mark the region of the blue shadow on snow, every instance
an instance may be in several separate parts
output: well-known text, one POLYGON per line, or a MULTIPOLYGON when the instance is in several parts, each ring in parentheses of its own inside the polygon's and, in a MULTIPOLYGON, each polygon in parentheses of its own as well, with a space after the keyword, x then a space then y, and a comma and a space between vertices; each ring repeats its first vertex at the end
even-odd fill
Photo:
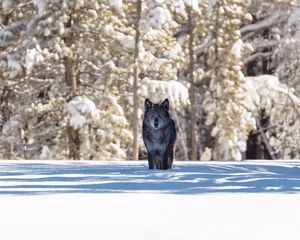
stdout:
POLYGON ((151 170, 147 170, 147 162, 132 162, 128 163, 104 162, 65 162, 61 163, 61 161, 45 163, 31 161, 27 163, 14 161, 7 163, 0 163, 0 195, 22 195, 45 194, 70 193, 135 193, 144 192, 174 194, 193 194, 216 193, 300 193, 300 162, 286 162, 281 161, 280 164, 268 163, 260 164, 259 161, 250 163, 246 162, 226 162, 226 164, 210 162, 175 162, 173 169, 165 171, 151 170))

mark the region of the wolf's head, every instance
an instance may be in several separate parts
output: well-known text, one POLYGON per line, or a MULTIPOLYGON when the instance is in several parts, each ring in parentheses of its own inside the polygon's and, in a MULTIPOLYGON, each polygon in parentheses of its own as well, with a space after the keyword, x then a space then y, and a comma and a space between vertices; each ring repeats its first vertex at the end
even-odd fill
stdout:
POLYGON ((170 119, 169 112, 169 103, 168 99, 165 99, 162 103, 158 104, 156 104, 152 103, 149 99, 146 99, 144 104, 145 108, 144 123, 151 126, 151 127, 155 129, 159 129, 163 127, 168 123, 170 119))

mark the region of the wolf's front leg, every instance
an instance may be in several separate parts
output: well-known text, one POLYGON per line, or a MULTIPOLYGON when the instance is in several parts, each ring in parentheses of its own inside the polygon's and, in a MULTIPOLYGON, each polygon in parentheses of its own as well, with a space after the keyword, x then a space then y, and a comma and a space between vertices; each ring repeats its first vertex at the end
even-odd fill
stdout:
POLYGON ((148 159, 149 169, 154 169, 154 157, 149 151, 148 153, 148 159))
POLYGON ((168 159, 169 153, 169 151, 165 151, 162 158, 162 169, 165 170, 169 169, 168 159))
POLYGON ((174 150, 174 146, 173 144, 170 148, 169 152, 168 161, 168 165, 170 169, 172 168, 172 164, 174 159, 175 149, 174 150))
POLYGON ((157 169, 162 169, 162 157, 158 154, 156 154, 155 159, 156 170, 157 169))

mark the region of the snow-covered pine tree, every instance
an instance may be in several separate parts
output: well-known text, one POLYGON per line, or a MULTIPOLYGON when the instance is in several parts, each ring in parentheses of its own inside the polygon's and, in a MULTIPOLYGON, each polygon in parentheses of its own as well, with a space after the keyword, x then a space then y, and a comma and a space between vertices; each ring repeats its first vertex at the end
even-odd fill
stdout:
POLYGON ((202 108, 199 100, 201 100, 199 84, 200 86, 203 75, 203 64, 201 64, 201 55, 203 55, 203 51, 201 49, 205 43, 204 40, 207 34, 207 30, 206 26, 205 21, 207 21, 207 9, 208 5, 207 1, 201 1, 200 3, 193 1, 185 1, 186 7, 187 17, 188 39, 188 46, 183 46, 188 49, 189 63, 187 70, 189 82, 190 109, 189 113, 190 119, 190 123, 191 127, 187 128, 188 134, 190 137, 190 159, 198 159, 202 151, 199 137, 200 133, 199 128, 197 122, 201 116, 202 108))
MULTIPOLYGON (((15 137, 9 140, 14 146, 6 148, 17 149, 17 156, 23 158, 39 158, 41 153, 46 158, 68 158, 68 152, 66 126, 71 123, 72 115, 69 110, 66 97, 73 95, 86 95, 95 102, 97 107, 104 108, 99 112, 104 112, 101 124, 89 117, 96 114, 82 114, 86 119, 85 124, 80 126, 80 141, 81 145, 80 150, 82 158, 91 158, 97 155, 97 142, 99 142, 99 134, 94 138, 90 138, 91 130, 100 133, 105 133, 110 136, 101 136, 101 143, 104 143, 103 139, 107 140, 104 145, 106 149, 113 145, 116 150, 114 158, 125 158, 127 148, 123 146, 130 138, 130 134, 124 134, 123 129, 129 126, 120 108, 105 119, 105 111, 111 110, 106 107, 110 95, 119 96, 118 90, 111 84, 106 84, 107 80, 106 75, 111 56, 107 54, 109 43, 112 38, 107 27, 111 23, 119 24, 116 20, 118 15, 113 12, 117 9, 109 4, 96 1, 38 1, 26 4, 14 5, 2 5, 7 9, 11 7, 9 18, 5 15, 2 19, 8 24, 1 29, 1 43, 5 51, 1 51, 1 68, 3 68, 3 79, 7 84, 22 79, 18 84, 10 84, 16 88, 20 91, 13 90, 18 97, 11 98, 9 102, 14 107, 9 120, 1 124, 5 127, 5 133, 15 137), (71 95, 65 80, 65 72, 67 59, 74 63, 72 68, 76 74, 76 85, 68 84, 74 87, 71 95), (112 124, 114 130, 109 133, 104 132, 108 124, 112 124), (111 123, 111 118, 115 116, 120 120, 111 123), (70 35, 74 37, 70 43, 66 38, 70 35), (20 134, 25 142, 18 143, 20 134), (12 128, 18 132, 14 135, 11 133, 12 128), (104 90, 109 94, 103 95, 104 90), (27 116, 18 117, 22 114, 27 116), (22 94, 24 98, 20 101, 22 94)), ((88 98, 82 97, 82 105, 86 102, 88 98)))
POLYGON ((30 36, 30 29, 33 29, 38 21, 43 21, 44 19, 42 14, 43 6, 39 5, 35 1, 27 2, 20 2, 7 0, 2 1, 0 15, 0 65, 1 93, 2 97, 1 102, 1 145, 4 144, 2 155, 6 158, 24 158, 28 157, 28 152, 31 151, 32 137, 34 134, 34 125, 36 119, 31 117, 29 105, 30 106, 33 98, 38 96, 44 90, 39 81, 33 86, 31 79, 27 77, 27 73, 31 72, 33 65, 43 61, 43 57, 41 47, 30 36), (32 46, 36 46, 35 50, 32 46))
MULTIPOLYGON (((281 83, 277 77, 270 75, 259 75, 261 76, 247 77, 247 96, 257 108, 256 115, 256 120, 258 127, 257 131, 252 133, 258 138, 257 142, 259 142, 262 146, 254 146, 254 147, 268 150, 267 151, 267 158, 275 159, 278 158, 288 159, 299 158, 300 153, 299 149, 300 145, 298 138, 300 131, 300 99, 294 94, 294 90, 285 84, 281 83)), ((259 152, 259 149, 252 149, 253 158, 262 157, 259 152)), ((252 144, 259 144, 255 142, 252 144)))
MULTIPOLYGON (((175 91, 176 86, 181 86, 177 82, 189 87, 190 90, 193 89, 193 83, 188 83, 189 76, 195 79, 195 81, 199 81, 202 70, 196 59, 196 53, 189 55, 190 50, 199 49, 206 32, 206 27, 204 23, 206 18, 206 13, 207 1, 165 1, 164 4, 158 5, 158 7, 162 7, 166 9, 167 17, 161 19, 168 19, 170 15, 172 20, 163 26, 161 30, 167 34, 165 49, 156 51, 164 53, 160 58, 149 67, 157 65, 157 63, 162 62, 169 63, 158 71, 152 71, 147 73, 148 78, 144 78, 142 88, 142 94, 144 89, 147 89, 149 93, 144 95, 152 98, 156 95, 158 99, 153 101, 162 100, 163 96, 171 98, 171 102, 176 107, 187 102, 184 96, 188 96, 187 92, 184 90, 183 86, 175 91), (158 82, 152 81, 158 77, 154 76, 151 80, 151 75, 158 72, 160 76, 165 76, 163 80, 173 79, 171 81, 163 82, 159 85, 169 85, 173 87, 166 91, 165 90, 166 86, 158 88, 158 82), (194 27, 193 33, 195 36, 192 42, 189 43, 188 20, 188 8, 192 12, 191 16, 194 27), (192 75, 188 73, 191 69, 191 65, 195 67, 192 75), (175 93, 173 96, 172 91, 176 93, 183 91, 178 95, 183 97, 178 98, 175 93), (195 63, 189 64, 191 58, 195 59, 195 63), (172 86, 172 82, 177 83, 172 86), (150 82, 152 86, 148 85, 150 82)), ((188 111, 182 108, 178 111, 173 111, 173 115, 176 120, 179 133, 177 142, 179 146, 177 155, 181 158, 188 159, 188 149, 191 145, 191 139, 187 136, 191 135, 190 121, 186 121, 188 111)), ((148 44, 153 44, 152 49, 159 49, 158 46, 164 46, 161 42, 162 37, 154 41, 151 38, 148 44)), ((198 115, 197 103, 195 102, 191 104, 195 111, 191 111, 194 115, 198 115)), ((198 148, 195 142, 193 143, 194 149, 198 148)), ((194 134, 198 134, 196 130, 194 134)), ((195 94, 199 97, 198 93, 195 94)), ((197 121, 191 121, 195 123, 197 121)))
POLYGON ((270 65, 272 69, 276 69, 275 74, 285 83, 289 86, 295 89, 298 95, 300 92, 299 79, 300 75, 300 71, 299 67, 300 59, 299 55, 300 53, 300 29, 299 31, 300 23, 300 11, 299 6, 292 2, 279 9, 284 12, 282 14, 284 17, 281 23, 280 22, 275 25, 272 32, 274 36, 273 44, 276 44, 274 48, 270 65))
MULTIPOLYGON (((111 62, 114 67, 110 74, 110 78, 119 83, 118 88, 126 89, 128 93, 120 95, 122 104, 125 110, 127 118, 131 120, 131 128, 140 129, 143 102, 146 97, 150 98, 154 102, 162 101, 167 96, 171 102, 172 106, 177 106, 183 102, 188 102, 188 97, 185 86, 176 82, 177 78, 177 74, 176 61, 180 55, 181 49, 177 49, 176 40, 173 36, 174 29, 179 25, 172 19, 169 9, 171 4, 166 1, 142 1, 141 8, 141 18, 139 22, 139 44, 135 40, 136 36, 135 25, 137 18, 136 14, 137 10, 136 6, 137 2, 123 1, 123 10, 127 17, 123 19, 123 23, 112 27, 112 32, 115 36, 110 52, 112 61, 111 62), (135 82, 139 82, 137 85, 137 94, 134 98, 139 100, 139 108, 134 110, 133 95, 135 82), (137 64, 134 64, 134 54, 138 55, 137 62, 137 64), (138 51, 138 54, 135 50, 135 43, 138 51), (138 118, 136 115, 136 110, 138 113, 138 118)), ((139 132, 138 137, 138 148, 142 147, 141 135, 139 132)), ((135 147, 135 158, 137 158, 137 147, 135 147)))
POLYGON ((289 34, 287 30, 289 19, 293 12, 293 7, 296 11, 296 1, 291 1, 287 0, 277 1, 266 0, 264 1, 252 0, 248 11, 252 14, 253 18, 251 22, 241 27, 242 40, 253 45, 253 51, 250 55, 246 55, 244 61, 244 70, 245 74, 251 76, 267 74, 272 74, 276 71, 280 70, 280 66, 277 70, 279 64, 283 66, 281 63, 286 62, 281 59, 280 55, 285 56, 280 53, 283 46, 286 45, 284 39, 288 38, 289 34))
POLYGON ((299 95, 298 72, 298 65, 299 59, 298 52, 299 46, 297 34, 299 13, 297 1, 290 1, 285 0, 277 2, 271 1, 253 1, 249 9, 254 19, 248 24, 242 27, 241 31, 244 41, 249 42, 254 48, 253 52, 244 59, 244 71, 247 75, 256 76, 252 79, 258 79, 257 84, 260 80, 258 93, 268 94, 266 95, 260 95, 261 101, 259 106, 259 110, 256 114, 257 125, 260 125, 260 130, 255 131, 251 134, 248 142, 249 148, 248 154, 250 158, 292 158, 298 155, 297 145, 299 145, 295 139, 295 134, 297 134, 297 120, 295 119, 298 109, 297 102, 294 95, 299 95), (269 92, 271 87, 273 93, 269 92))
POLYGON ((247 104, 245 100, 245 78, 241 71, 242 65, 242 58, 243 52, 249 48, 241 39, 240 27, 244 21, 251 20, 251 15, 244 10, 249 6, 248 1, 239 1, 233 0, 225 1, 221 0, 213 3, 211 7, 211 19, 209 27, 211 34, 211 41, 207 48, 209 71, 210 80, 209 91, 205 94, 204 107, 207 113, 206 125, 214 125, 211 134, 215 139, 213 154, 213 159, 220 160, 237 160, 241 159, 240 149, 238 143, 241 138, 246 138, 249 131, 255 128, 255 122, 251 115, 251 110, 247 108, 247 104))
MULTIPOLYGON (((64 59, 65 63, 65 70, 69 59, 74 68, 75 73, 72 79, 72 88, 76 84, 76 89, 70 89, 73 96, 65 109, 67 112, 71 113, 70 117, 64 118, 63 124, 72 128, 76 131, 79 136, 73 140, 81 142, 75 148, 79 148, 81 158, 90 159, 101 159, 106 158, 125 159, 127 151, 126 145, 131 138, 131 134, 124 130, 128 127, 128 123, 117 100, 120 95, 121 90, 117 87, 122 78, 116 84, 115 78, 110 78, 115 67, 111 60, 114 56, 110 55, 110 45, 114 36, 112 33, 114 29, 114 25, 119 26, 123 24, 124 15, 122 2, 116 5, 114 1, 103 2, 101 1, 61 1, 63 9, 62 16, 65 18, 58 24, 62 28, 58 50, 62 48, 62 53, 59 57, 64 59), (71 120, 73 115, 69 107, 74 99, 77 109, 86 120, 79 128, 73 126, 71 120), (69 34, 73 34, 73 40, 69 45, 66 41, 69 34)), ((67 140, 62 135, 61 142, 67 140)))
POLYGON ((133 117, 132 121, 133 129, 133 142, 132 159, 134 160, 138 160, 139 158, 139 143, 138 145, 139 137, 139 118, 138 114, 139 106, 138 91, 139 71, 138 62, 139 58, 139 54, 140 32, 140 25, 142 10, 142 0, 137 0, 136 3, 136 18, 134 27, 135 29, 135 39, 134 37, 135 44, 134 48, 133 73, 133 117))

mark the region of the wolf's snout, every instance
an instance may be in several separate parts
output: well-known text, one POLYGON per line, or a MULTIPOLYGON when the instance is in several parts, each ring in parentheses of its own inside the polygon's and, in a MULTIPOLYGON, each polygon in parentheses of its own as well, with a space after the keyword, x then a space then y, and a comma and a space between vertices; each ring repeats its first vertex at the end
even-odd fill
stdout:
POLYGON ((154 127, 156 127, 157 128, 159 124, 158 122, 158 118, 155 118, 154 121, 154 127))

